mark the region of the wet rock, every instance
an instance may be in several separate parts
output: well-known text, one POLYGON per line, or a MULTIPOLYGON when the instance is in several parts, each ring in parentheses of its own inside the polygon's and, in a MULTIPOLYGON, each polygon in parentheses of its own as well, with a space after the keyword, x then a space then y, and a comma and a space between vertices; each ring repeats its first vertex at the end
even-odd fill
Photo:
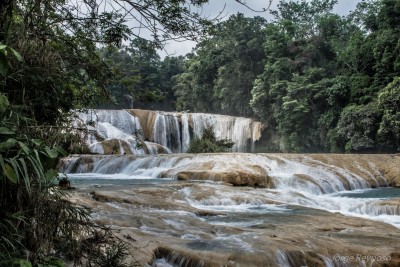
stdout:
POLYGON ((248 186, 266 188, 274 188, 274 183, 271 177, 265 175, 261 175, 253 173, 238 171, 229 172, 225 171, 181 171, 175 175, 178 180, 206 180, 219 181, 231 184, 234 186, 248 186))

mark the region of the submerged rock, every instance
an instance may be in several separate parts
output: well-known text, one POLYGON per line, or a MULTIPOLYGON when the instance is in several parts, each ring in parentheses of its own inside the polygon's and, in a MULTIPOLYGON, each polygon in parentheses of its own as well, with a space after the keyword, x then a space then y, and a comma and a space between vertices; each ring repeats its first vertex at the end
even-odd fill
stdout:
POLYGON ((395 266, 399 263, 400 237, 399 229, 384 223, 324 211, 305 208, 298 211, 286 213, 270 211, 262 216, 247 211, 242 219, 252 215, 263 220, 250 225, 230 223, 225 224, 215 223, 230 217, 232 211, 221 213, 206 209, 212 206, 210 201, 214 197, 222 199, 224 195, 237 194, 237 204, 248 203, 251 199, 259 204, 263 189, 240 188, 224 185, 202 185, 179 183, 174 186, 143 187, 113 191, 95 191, 92 199, 84 192, 74 192, 72 196, 75 201, 91 208, 94 217, 98 223, 108 225, 117 230, 117 235, 130 244, 131 253, 142 266, 163 262, 176 266, 336 266, 370 266, 372 257, 382 257, 371 266, 395 266), (199 194, 191 199, 189 189, 199 194), (212 212, 211 217, 204 217, 208 212, 212 212), (201 209, 198 203, 206 204, 201 209))
POLYGON ((258 174, 241 171, 187 171, 182 171, 175 174, 175 177, 179 180, 205 180, 218 181, 227 183, 231 184, 235 186, 248 186, 266 188, 274 188, 274 184, 272 178, 267 175, 258 174))

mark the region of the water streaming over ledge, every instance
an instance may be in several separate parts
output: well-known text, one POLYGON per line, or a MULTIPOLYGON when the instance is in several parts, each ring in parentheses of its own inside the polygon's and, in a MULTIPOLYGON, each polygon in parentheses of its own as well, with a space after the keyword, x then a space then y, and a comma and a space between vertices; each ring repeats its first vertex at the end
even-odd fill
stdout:
MULTIPOLYGON (((400 226, 400 208, 398 203, 393 203, 382 198, 355 198, 340 194, 354 190, 363 190, 385 186, 393 182, 388 180, 383 176, 375 176, 376 167, 366 160, 359 160, 359 165, 351 164, 347 166, 339 167, 308 156, 300 156, 292 157, 283 155, 253 154, 203 154, 199 155, 183 154, 173 155, 143 156, 117 156, 113 157, 97 156, 91 156, 73 157, 65 159, 61 171, 65 173, 89 173, 105 175, 113 175, 122 179, 142 179, 169 178, 181 180, 212 180, 218 182, 225 182, 240 186, 255 186, 267 189, 258 189, 249 194, 240 191, 226 192, 212 186, 207 186, 215 193, 208 198, 204 198, 200 201, 190 198, 194 193, 189 188, 182 191, 190 204, 199 208, 205 208, 214 206, 220 208, 225 206, 225 210, 241 208, 241 204, 246 210, 246 205, 257 206, 274 202, 285 204, 303 206, 380 220, 400 226), (350 172, 348 166, 353 168, 350 172)), ((336 163, 343 164, 343 160, 336 163)))
MULTIPOLYGON (((69 175, 73 183, 91 184, 98 183, 101 188, 105 184, 121 185, 122 191, 110 191, 109 196, 112 200, 108 205, 131 217, 132 209, 127 203, 137 203, 138 207, 143 207, 145 213, 139 219, 126 219, 130 222, 141 221, 140 225, 135 228, 142 233, 162 239, 169 240, 177 238, 184 243, 183 250, 170 250, 157 254, 152 262, 152 266, 180 266, 184 262, 198 263, 206 258, 193 256, 190 251, 212 251, 221 255, 227 252, 256 254, 275 243, 261 242, 258 232, 282 226, 284 228, 303 224, 305 220, 316 221, 316 233, 328 232, 337 235, 339 239, 348 237, 352 240, 358 236, 358 229, 362 229, 364 223, 341 223, 336 230, 335 226, 318 225, 319 216, 326 216, 327 211, 336 220, 338 214, 365 221, 371 220, 388 223, 400 229, 400 189, 391 188, 387 186, 399 186, 400 157, 388 155, 344 155, 320 154, 310 155, 276 154, 221 153, 223 154, 196 154, 132 155, 76 155, 64 159, 60 171, 69 175), (162 194, 163 190, 173 190, 158 201, 153 200, 156 194, 162 194), (129 194, 129 187, 143 188, 135 193, 129 194), (167 209, 171 204, 187 208, 177 208, 167 209), (151 195, 140 195, 148 189, 151 195), (211 214, 211 216, 199 216, 199 214, 211 214), (362 228, 352 228, 353 224, 362 228)), ((285 238, 280 241, 283 246, 269 247, 275 253, 267 256, 275 262, 272 266, 290 266, 297 267, 298 262, 312 267, 316 261, 321 266, 370 266, 365 263, 353 264, 343 261, 332 262, 332 257, 336 256, 345 259, 346 251, 339 253, 328 253, 323 250, 313 251, 311 244, 303 250, 291 245, 286 247, 285 238)), ((271 236, 280 235, 273 230, 271 236)), ((116 215, 119 221, 122 215, 116 215)), ((259 266, 256 262, 251 266, 259 266)))
POLYGON ((87 138, 87 143, 92 153, 105 154, 142 154, 179 153, 188 151, 190 140, 193 138, 200 138, 204 130, 209 127, 213 128, 217 138, 229 139, 236 143, 231 151, 242 152, 254 152, 256 149, 255 145, 261 138, 263 124, 252 119, 214 114, 196 113, 164 112, 159 111, 137 110, 88 110, 85 112, 75 112, 77 118, 74 125, 81 127, 87 127, 89 131, 87 138), (140 143, 138 137, 145 140, 144 144, 140 143))

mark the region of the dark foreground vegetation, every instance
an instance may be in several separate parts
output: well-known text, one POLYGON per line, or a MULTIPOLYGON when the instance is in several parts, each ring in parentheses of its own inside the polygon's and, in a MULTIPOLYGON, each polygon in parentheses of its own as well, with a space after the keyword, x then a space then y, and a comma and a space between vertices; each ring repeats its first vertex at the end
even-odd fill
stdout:
MULTIPOLYGON (((124 243, 113 235, 109 229, 95 224, 91 221, 88 210, 70 203, 65 189, 57 186, 58 182, 69 182, 66 178, 58 179, 58 171, 54 169, 58 157, 68 155, 61 146, 71 147, 68 143, 76 141, 80 144, 79 138, 70 127, 61 127, 63 131, 68 131, 72 134, 60 133, 60 127, 53 130, 49 127, 37 125, 38 121, 26 116, 30 108, 26 106, 12 105, 5 94, 0 93, 0 215, 0 266, 15 267, 47 266, 58 267, 63 267, 66 260, 77 265, 84 263, 88 266, 127 266, 125 260, 129 253, 124 243)), ((20 59, 20 54, 8 47, 2 47, 20 59)), ((131 259, 133 267, 135 262, 131 259)))

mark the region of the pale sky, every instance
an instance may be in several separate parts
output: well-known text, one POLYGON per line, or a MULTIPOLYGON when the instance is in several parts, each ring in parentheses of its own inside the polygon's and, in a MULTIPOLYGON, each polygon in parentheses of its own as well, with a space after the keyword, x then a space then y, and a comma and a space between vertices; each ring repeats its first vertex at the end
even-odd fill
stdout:
MULTIPOLYGON (((209 4, 204 5, 201 11, 204 16, 212 18, 216 17, 222 11, 226 19, 231 15, 239 12, 244 14, 249 17, 259 16, 264 17, 268 20, 272 19, 272 17, 268 11, 260 13, 258 12, 254 12, 233 0, 210 0, 209 4)), ((163 58, 168 54, 174 55, 175 56, 184 55, 192 51, 192 49, 195 45, 195 42, 191 41, 187 41, 183 42, 171 42, 166 45, 164 51, 159 51, 160 56, 163 58)), ((361 0, 338 0, 338 4, 336 4, 333 11, 341 15, 345 15, 356 8, 357 3, 361 0)), ((267 0, 246 0, 246 4, 250 7, 255 10, 261 10, 268 5, 269 1, 267 0)), ((270 10, 275 10, 279 0, 273 0, 270 10)))

